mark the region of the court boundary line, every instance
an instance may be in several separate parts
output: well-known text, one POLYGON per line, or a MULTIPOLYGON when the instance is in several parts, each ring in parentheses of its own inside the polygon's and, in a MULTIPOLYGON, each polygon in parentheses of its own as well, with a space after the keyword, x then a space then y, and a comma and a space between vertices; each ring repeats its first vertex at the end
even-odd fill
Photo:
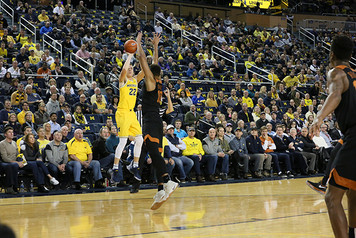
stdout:
MULTIPOLYGON (((170 232, 181 231, 197 229, 205 228, 218 227, 233 225, 244 224, 258 222, 271 221, 283 219, 287 219, 296 217, 300 217, 314 215, 327 214, 327 211, 323 212, 307 212, 303 214, 294 215, 279 217, 262 219, 256 218, 250 218, 250 220, 235 222, 228 223, 222 224, 208 225, 196 227, 192 227, 185 229, 179 229, 179 227, 171 227, 171 229, 166 231, 156 231, 141 233, 132 234, 128 234, 116 236, 107 236, 103 238, 113 238, 124 237, 133 236, 146 235, 164 233, 170 232)), ((346 209, 345 209, 343 210, 348 210, 346 209)))

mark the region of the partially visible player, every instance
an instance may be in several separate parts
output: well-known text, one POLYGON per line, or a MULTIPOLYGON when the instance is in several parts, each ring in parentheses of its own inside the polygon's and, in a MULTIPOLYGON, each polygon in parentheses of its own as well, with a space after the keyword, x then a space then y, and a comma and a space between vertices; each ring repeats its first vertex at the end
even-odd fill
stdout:
POLYGON ((129 171, 134 174, 135 179, 140 180, 142 179, 138 170, 139 164, 139 159, 143 142, 142 134, 142 130, 140 125, 135 114, 134 109, 136 102, 138 90, 138 83, 143 79, 144 75, 143 71, 139 72, 138 75, 134 76, 133 68, 130 62, 134 54, 128 54, 128 56, 119 77, 119 88, 120 98, 115 116, 117 124, 118 130, 118 136, 121 138, 115 152, 115 158, 113 166, 114 175, 113 178, 115 182, 118 182, 119 166, 120 159, 123 151, 126 145, 128 138, 135 141, 134 158, 130 165, 127 166, 129 171))
POLYGON ((351 39, 344 35, 337 35, 332 41, 330 53, 330 65, 333 69, 329 71, 327 77, 329 94, 311 127, 311 133, 315 135, 319 130, 324 118, 334 111, 342 133, 344 134, 344 142, 336 157, 330 173, 329 184, 325 197, 330 220, 335 237, 340 238, 355 238, 356 222, 356 127, 356 112, 355 108, 356 102, 356 72, 351 68, 349 63, 354 45, 351 39), (348 202, 348 211, 349 223, 347 220, 342 204, 342 200, 345 193, 347 194, 348 202))
POLYGON ((138 47, 137 52, 137 56, 145 75, 144 85, 143 86, 142 108, 143 118, 143 129, 144 141, 143 152, 141 155, 141 159, 146 151, 148 152, 152 160, 152 163, 156 171, 158 183, 158 191, 154 197, 154 201, 151 207, 152 211, 158 209, 171 195, 178 186, 178 184, 170 180, 164 160, 161 155, 162 149, 163 127, 163 123, 160 114, 160 108, 162 101, 162 90, 161 69, 158 64, 158 46, 160 39, 160 34, 154 34, 154 37, 152 41, 154 45, 154 58, 153 63, 149 68, 147 61, 147 59, 141 44, 142 36, 142 32, 139 32, 136 40, 138 47))

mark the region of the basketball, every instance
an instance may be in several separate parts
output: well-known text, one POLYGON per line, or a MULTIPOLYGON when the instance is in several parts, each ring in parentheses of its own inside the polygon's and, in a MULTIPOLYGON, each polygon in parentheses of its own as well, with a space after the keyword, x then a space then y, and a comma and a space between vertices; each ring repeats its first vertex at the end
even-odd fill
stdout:
POLYGON ((129 40, 125 42, 124 46, 124 50, 127 52, 132 54, 136 52, 137 48, 137 44, 135 40, 129 40))

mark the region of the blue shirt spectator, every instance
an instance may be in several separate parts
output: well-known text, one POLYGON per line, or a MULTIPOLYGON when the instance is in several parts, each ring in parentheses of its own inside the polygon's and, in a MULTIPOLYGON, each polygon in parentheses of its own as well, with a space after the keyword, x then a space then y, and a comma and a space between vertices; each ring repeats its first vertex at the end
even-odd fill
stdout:
POLYGON ((53 31, 53 28, 51 27, 49 22, 46 22, 44 27, 43 25, 40 30, 40 35, 42 36, 44 34, 49 33, 53 31))

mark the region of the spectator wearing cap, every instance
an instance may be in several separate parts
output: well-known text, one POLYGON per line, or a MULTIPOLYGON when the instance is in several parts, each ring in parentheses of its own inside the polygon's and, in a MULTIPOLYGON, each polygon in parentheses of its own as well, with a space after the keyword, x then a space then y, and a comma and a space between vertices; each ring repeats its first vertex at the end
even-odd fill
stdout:
MULTIPOLYGON (((248 179, 249 162, 248 149, 247 151, 246 141, 244 137, 242 137, 243 133, 241 128, 237 127, 235 130, 235 135, 234 139, 231 140, 229 144, 230 148, 235 152, 232 155, 232 166, 234 170, 234 178, 239 180, 242 176, 244 179, 248 179), (241 175, 239 169, 239 164, 243 165, 242 171, 243 170, 241 175)), ((259 163, 259 161, 254 161, 255 165, 259 163)))
POLYGON ((259 129, 261 129, 261 127, 266 126, 268 122, 268 120, 266 118, 266 113, 262 111, 260 114, 260 118, 256 121, 256 127, 259 129))
POLYGON ((57 123, 57 119, 58 117, 56 113, 54 112, 53 111, 50 115, 50 119, 49 123, 51 126, 51 133, 52 135, 54 131, 59 131, 61 128, 60 124, 57 123))
POLYGON ((271 165, 272 157, 271 155, 265 153, 263 148, 262 147, 262 143, 259 137, 258 136, 258 129, 256 128, 251 128, 251 134, 246 138, 247 148, 251 159, 259 161, 259 164, 255 164, 254 170, 253 177, 260 178, 263 176, 270 176, 271 165))
POLYGON ((50 69, 53 70, 55 70, 56 66, 62 67, 64 65, 60 63, 60 61, 59 56, 55 56, 54 58, 54 62, 50 65, 50 69))
POLYGON ((174 129, 175 129, 173 125, 168 125, 167 128, 167 133, 165 137, 167 138, 169 147, 170 148, 172 157, 179 172, 179 179, 182 183, 186 180, 189 175, 189 173, 194 164, 194 162, 190 159, 185 156, 184 157, 182 153, 186 148, 186 144, 179 138, 174 134, 174 129))
POLYGON ((253 117, 251 112, 248 111, 248 107, 246 103, 243 103, 242 105, 242 109, 238 114, 238 118, 242 120, 246 123, 250 123, 250 122, 254 121, 253 117))
POLYGON ((104 96, 107 102, 112 102, 114 96, 113 92, 114 94, 113 88, 110 86, 109 86, 105 88, 106 94, 105 96, 104 96))
POLYGON ((182 121, 179 119, 177 119, 174 124, 175 126, 174 133, 178 138, 183 139, 188 136, 187 132, 182 129, 181 130, 182 125, 182 121))
POLYGON ((233 127, 231 123, 227 123, 226 125, 226 129, 224 137, 225 140, 229 143, 233 140, 235 136, 232 132, 233 132, 233 127))
POLYGON ((183 155, 188 157, 189 158, 194 161, 194 166, 193 166, 196 176, 196 180, 198 183, 202 183, 203 181, 201 174, 200 164, 202 163, 203 156, 205 153, 201 141, 195 137, 195 128, 193 127, 189 127, 188 130, 188 137, 184 138, 183 141, 186 145, 186 149, 183 151, 183 155))
POLYGON ((65 104, 64 102, 63 108, 59 111, 57 113, 57 121, 59 125, 63 125, 65 123, 66 119, 65 119, 67 115, 70 115, 71 117, 71 108, 69 103, 68 105, 67 101, 65 104))
POLYGON ((243 92, 242 103, 246 103, 249 108, 253 108, 254 106, 254 105, 253 101, 251 97, 249 97, 249 92, 246 90, 243 92))

